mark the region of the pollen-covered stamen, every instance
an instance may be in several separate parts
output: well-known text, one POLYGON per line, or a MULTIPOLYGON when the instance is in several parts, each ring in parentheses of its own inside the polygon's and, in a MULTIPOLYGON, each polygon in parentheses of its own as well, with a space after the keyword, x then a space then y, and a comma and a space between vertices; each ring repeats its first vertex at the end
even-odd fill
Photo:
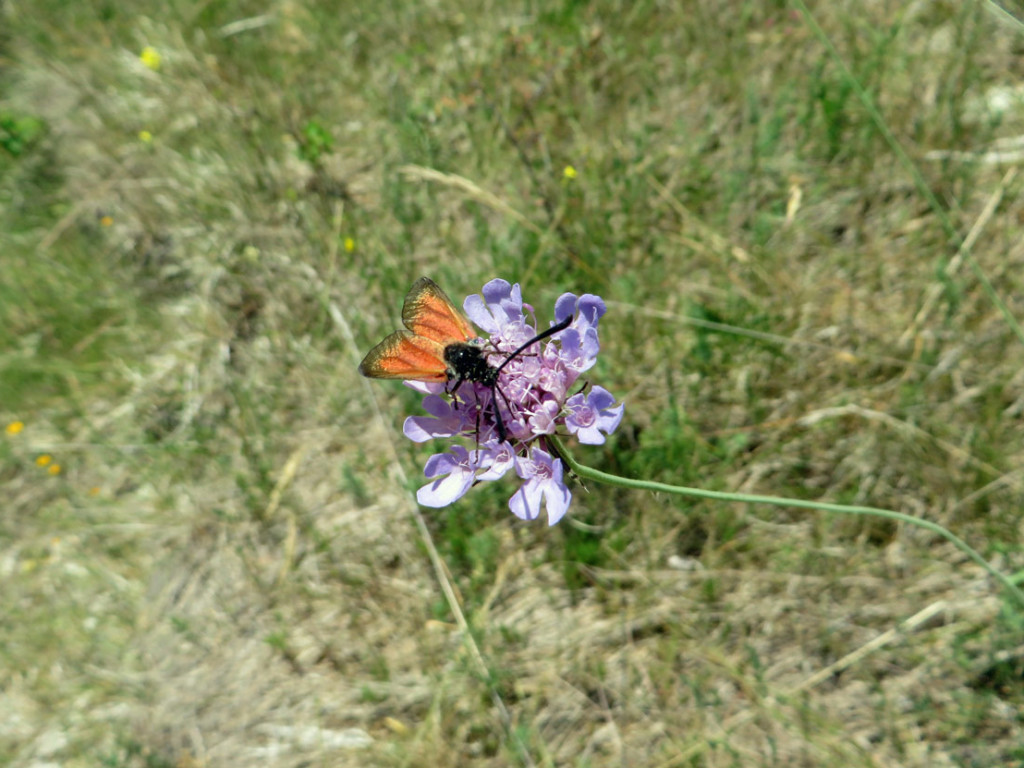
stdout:
POLYGON ((552 363, 542 367, 538 377, 538 384, 539 388, 551 394, 559 400, 563 400, 567 391, 569 384, 569 376, 566 370, 559 360, 557 360, 552 363))
POLYGON ((530 464, 533 476, 537 478, 541 483, 551 479, 553 476, 553 464, 540 461, 532 461, 530 464))
POLYGON ((559 404, 553 400, 549 400, 540 403, 530 416, 528 420, 533 435, 553 434, 555 431, 560 410, 559 404))

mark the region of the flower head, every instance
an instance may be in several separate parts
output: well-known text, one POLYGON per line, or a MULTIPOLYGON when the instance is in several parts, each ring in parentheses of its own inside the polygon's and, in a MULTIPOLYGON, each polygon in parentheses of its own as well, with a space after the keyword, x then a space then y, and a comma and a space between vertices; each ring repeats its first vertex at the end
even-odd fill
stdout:
POLYGON ((603 433, 609 434, 616 429, 621 420, 624 408, 622 404, 614 407, 614 397, 602 387, 594 386, 588 394, 579 393, 567 399, 566 406, 569 413, 566 419, 566 425, 570 433, 576 435, 582 444, 602 444, 606 441, 603 433))
POLYGON ((139 56, 140 61, 148 68, 154 71, 158 71, 161 65, 162 59, 160 52, 152 46, 145 46, 142 50, 139 56))
POLYGON ((546 504, 549 525, 554 525, 564 516, 571 500, 571 493, 563 482, 562 464, 540 448, 534 448, 529 455, 516 462, 517 474, 525 481, 512 497, 509 504, 511 511, 518 517, 525 520, 533 520, 539 516, 542 502, 546 504))
POLYGON ((545 508, 551 526, 562 519, 568 508, 572 495, 564 480, 562 464, 549 438, 559 430, 576 436, 582 444, 600 444, 620 423, 624 409, 605 388, 595 387, 588 393, 570 394, 583 372, 594 366, 599 349, 597 325, 607 308, 599 296, 565 293, 555 303, 555 322, 538 332, 532 306, 523 303, 520 286, 497 278, 484 285, 481 295, 470 295, 463 304, 468 318, 489 335, 488 341, 478 341, 492 374, 475 379, 444 383, 405 382, 426 395, 422 404, 429 415, 408 417, 402 431, 416 443, 438 438, 467 437, 476 444, 471 451, 458 444, 428 460, 425 473, 432 481, 417 492, 419 503, 439 508, 460 499, 476 482, 498 480, 513 468, 523 483, 510 500, 510 510, 521 519, 535 520, 545 508), (447 391, 453 399, 441 397, 447 391))

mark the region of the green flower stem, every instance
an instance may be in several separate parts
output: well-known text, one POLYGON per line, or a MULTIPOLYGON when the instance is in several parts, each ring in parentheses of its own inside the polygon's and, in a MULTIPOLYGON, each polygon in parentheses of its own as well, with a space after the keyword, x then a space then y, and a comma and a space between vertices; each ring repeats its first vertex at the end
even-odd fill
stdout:
POLYGON ((774 506, 820 510, 836 513, 875 516, 916 526, 942 536, 973 560, 999 582, 1016 600, 1024 609, 1024 593, 1007 577, 992 566, 976 551, 964 541, 937 523, 902 513, 875 507, 845 505, 823 502, 799 500, 763 495, 721 492, 649 481, 630 479, 613 475, 579 464, 568 452, 560 441, 553 436, 548 436, 555 451, 578 477, 629 489, 668 493, 683 496, 733 502, 766 504, 774 506))

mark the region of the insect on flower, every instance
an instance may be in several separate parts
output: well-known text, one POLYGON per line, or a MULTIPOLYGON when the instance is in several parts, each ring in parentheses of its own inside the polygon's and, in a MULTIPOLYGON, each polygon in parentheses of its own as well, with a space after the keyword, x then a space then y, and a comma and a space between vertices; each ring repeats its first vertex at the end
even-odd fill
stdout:
POLYGON ((407 385, 425 395, 423 406, 430 416, 409 416, 402 430, 413 442, 469 436, 474 444, 471 450, 457 443, 427 459, 425 474, 431 481, 417 491, 417 500, 425 506, 444 507, 462 497, 475 483, 498 480, 512 470, 523 482, 508 502, 511 510, 519 519, 535 520, 544 508, 552 526, 566 514, 571 498, 554 438, 556 431, 574 436, 581 444, 600 444, 619 426, 624 406, 600 386, 576 388, 580 375, 595 364, 599 348, 597 325, 607 308, 599 296, 563 293, 555 303, 555 321, 538 333, 533 307, 523 302, 520 285, 494 279, 464 301, 464 316, 434 282, 423 277, 414 284, 405 301, 401 318, 406 329, 393 332, 367 354, 358 370, 370 378, 404 379, 407 385), (470 320, 490 338, 480 339, 470 320))
POLYGON ((506 442, 508 434, 495 396, 498 392, 511 412, 509 401, 498 387, 499 374, 513 360, 531 345, 565 329, 572 320, 571 316, 541 333, 535 335, 508 355, 504 361, 495 366, 488 361, 485 343, 440 287, 429 278, 421 277, 412 287, 403 304, 402 319, 407 330, 395 331, 368 352, 359 367, 360 374, 370 378, 397 379, 426 382, 447 382, 449 394, 455 396, 464 382, 479 383, 491 391, 491 406, 499 442, 506 442))

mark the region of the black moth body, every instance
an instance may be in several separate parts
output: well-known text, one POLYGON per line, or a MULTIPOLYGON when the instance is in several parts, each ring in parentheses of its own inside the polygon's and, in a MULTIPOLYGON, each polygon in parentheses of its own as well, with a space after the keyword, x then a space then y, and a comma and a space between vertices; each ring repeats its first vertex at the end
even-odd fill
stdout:
POLYGON ((455 382, 449 392, 453 396, 464 381, 481 383, 492 391, 492 409, 500 443, 504 443, 508 437, 503 418, 497 403, 497 395, 501 397, 511 412, 511 406, 506 396, 497 385, 500 371, 528 347, 563 330, 569 326, 572 320, 571 315, 557 324, 536 335, 511 353, 499 366, 493 366, 488 362, 483 348, 471 342, 449 344, 444 351, 444 359, 447 365, 447 375, 449 383, 455 382))
POLYGON ((499 369, 489 363, 482 348, 470 343, 455 343, 447 346, 444 351, 444 359, 448 367, 447 375, 450 382, 454 381, 456 389, 463 381, 480 383, 487 387, 494 387, 497 382, 499 369))

